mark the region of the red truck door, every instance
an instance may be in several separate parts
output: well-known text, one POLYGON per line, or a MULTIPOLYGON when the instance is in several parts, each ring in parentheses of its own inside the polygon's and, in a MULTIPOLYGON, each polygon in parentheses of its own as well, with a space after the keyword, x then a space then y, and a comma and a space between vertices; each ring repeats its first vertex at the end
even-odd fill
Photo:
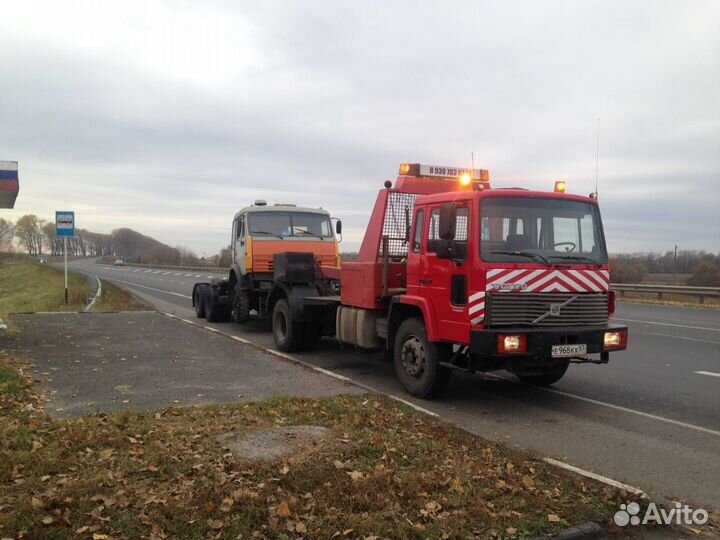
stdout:
POLYGON ((422 248, 423 252, 420 258, 418 282, 420 294, 429 298, 435 314, 440 339, 457 343, 468 343, 470 327, 467 312, 469 275, 471 265, 469 261, 469 250, 471 246, 470 209, 467 205, 458 205, 455 238, 457 249, 457 260, 439 259, 436 255, 436 246, 439 239, 439 218, 441 204, 426 206, 426 222, 424 239, 422 248))

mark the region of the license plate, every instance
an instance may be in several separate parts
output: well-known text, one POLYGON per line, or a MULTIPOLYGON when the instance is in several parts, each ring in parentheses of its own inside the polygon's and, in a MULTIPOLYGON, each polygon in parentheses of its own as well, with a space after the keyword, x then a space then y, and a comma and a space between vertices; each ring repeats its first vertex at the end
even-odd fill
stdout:
POLYGON ((553 345, 551 351, 552 357, 569 357, 587 354, 587 344, 573 344, 571 345, 553 345))

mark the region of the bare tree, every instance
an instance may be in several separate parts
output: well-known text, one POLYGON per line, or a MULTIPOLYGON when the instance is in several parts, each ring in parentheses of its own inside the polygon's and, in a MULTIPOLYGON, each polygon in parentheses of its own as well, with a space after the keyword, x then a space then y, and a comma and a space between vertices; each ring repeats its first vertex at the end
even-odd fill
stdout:
POLYGON ((0 250, 4 251, 11 247, 13 238, 15 233, 14 228, 13 222, 0 217, 0 250))
POLYGON ((30 255, 41 255, 45 236, 43 230, 44 220, 39 219, 35 214, 27 214, 18 219, 15 226, 15 235, 30 255))

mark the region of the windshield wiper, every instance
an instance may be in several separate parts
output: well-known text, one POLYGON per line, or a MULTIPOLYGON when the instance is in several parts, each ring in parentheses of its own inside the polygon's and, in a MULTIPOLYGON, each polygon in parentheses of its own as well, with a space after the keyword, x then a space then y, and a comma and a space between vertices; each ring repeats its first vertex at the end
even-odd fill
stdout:
POLYGON ((325 238, 320 235, 315 234, 308 231, 302 230, 296 230, 292 232, 295 235, 299 233, 303 235, 316 237, 322 240, 325 238))
POLYGON ((556 255, 552 255, 549 257, 570 260, 586 261, 599 267, 603 267, 601 263, 589 257, 577 255, 564 255, 560 256, 556 255))
POLYGON ((491 251, 492 254, 502 254, 511 255, 522 256, 535 259, 540 260, 545 264, 552 266, 552 263, 546 258, 538 253, 534 253, 526 251, 491 251))
POLYGON ((282 235, 265 231, 251 230, 250 233, 251 236, 255 234, 261 234, 265 235, 274 236, 276 237, 284 240, 284 238, 282 235))

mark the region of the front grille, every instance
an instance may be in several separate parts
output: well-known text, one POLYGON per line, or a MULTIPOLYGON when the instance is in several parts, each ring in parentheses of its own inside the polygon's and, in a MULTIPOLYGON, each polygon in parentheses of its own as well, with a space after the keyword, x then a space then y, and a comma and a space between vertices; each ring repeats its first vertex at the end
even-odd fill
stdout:
POLYGON ((607 323, 608 317, 608 298, 606 293, 519 293, 489 293, 487 302, 486 321, 487 325, 492 327, 526 325, 542 327, 596 325, 607 323), (561 308, 558 315, 549 315, 537 322, 532 322, 550 311, 552 304, 562 304, 574 296, 578 298, 561 308))

